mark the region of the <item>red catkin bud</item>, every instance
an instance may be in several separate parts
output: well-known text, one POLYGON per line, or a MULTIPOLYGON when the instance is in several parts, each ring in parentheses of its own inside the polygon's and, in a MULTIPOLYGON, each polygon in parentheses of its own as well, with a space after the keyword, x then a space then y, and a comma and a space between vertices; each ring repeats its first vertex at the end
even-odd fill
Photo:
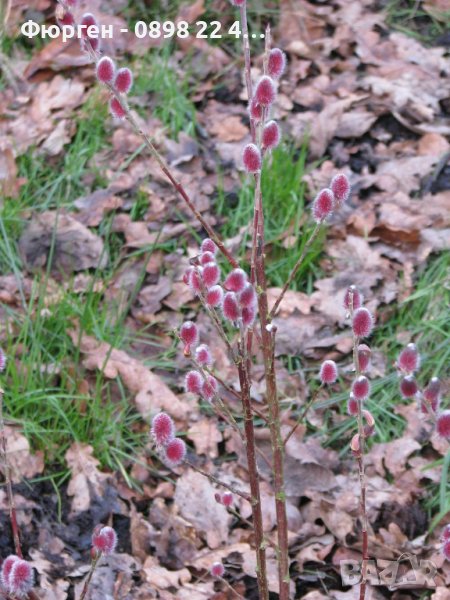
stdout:
POLYGON ((165 448, 164 453, 164 460, 169 467, 174 467, 180 464, 184 459, 186 455, 186 446, 183 440, 179 438, 175 438, 170 441, 165 448))
POLYGON ((207 239, 204 239, 201 245, 201 251, 202 253, 206 252, 210 252, 214 255, 216 255, 218 249, 214 241, 209 238, 205 238, 207 239))
POLYGON ((336 363, 332 360, 325 360, 321 365, 320 372, 319 376, 322 383, 325 384, 330 384, 336 381, 338 375, 338 371, 336 363))
POLYGON ((263 107, 259 104, 258 103, 254 97, 249 104, 248 111, 249 109, 250 118, 257 123, 261 120, 262 117, 263 107))
POLYGON ((362 293, 352 284, 347 290, 344 297, 343 305, 346 310, 355 310, 361 307, 363 303, 364 298, 362 293))
POLYGON ((356 337, 368 337, 373 329, 373 316, 366 307, 360 307, 354 312, 353 317, 352 326, 353 332, 356 337))
POLYGON ((414 343, 410 343, 402 350, 398 357, 396 365, 398 369, 406 373, 411 374, 419 368, 420 364, 420 357, 416 346, 414 343))
POLYGON ((189 286, 194 293, 198 294, 202 289, 202 277, 203 267, 192 267, 189 277, 189 286))
POLYGON ((153 418, 152 423, 151 433, 154 440, 156 444, 161 445, 166 445, 170 440, 174 438, 175 433, 175 429, 174 424, 172 419, 169 415, 164 412, 161 412, 153 418))
POLYGON ((9 577, 14 563, 20 559, 17 555, 10 555, 3 560, 1 568, 0 577, 0 581, 4 588, 8 589, 9 583, 9 577))
POLYGON ((350 194, 351 188, 348 178, 345 174, 339 174, 334 176, 331 182, 330 187, 333 192, 335 200, 335 204, 334 208, 337 209, 345 202, 347 201, 350 194))
POLYGON ((192 370, 187 373, 185 377, 185 390, 191 393, 200 394, 202 389, 203 381, 201 374, 197 371, 192 370))
POLYGON ((352 416, 356 416, 358 413, 358 402, 352 394, 351 393, 347 404, 347 408, 348 414, 352 416))
POLYGON ((326 188, 319 192, 314 201, 312 209, 314 219, 317 223, 321 222, 332 213, 334 204, 334 197, 333 193, 330 189, 326 188))
POLYGON ((281 50, 277 48, 273 48, 269 53, 268 64, 268 73, 272 78, 279 79, 282 75, 285 69, 286 65, 286 59, 285 55, 281 50))
POLYGON ((96 527, 93 533, 92 538, 92 545, 95 550, 99 553, 107 555, 113 553, 116 547, 117 543, 117 535, 115 531, 112 527, 107 526, 103 527, 101 525, 96 527))
POLYGON ((364 426, 364 437, 368 437, 372 436, 375 430, 375 421, 373 415, 367 410, 362 410, 362 415, 367 423, 364 426))
POLYGON ((7 362, 6 355, 1 347, 0 350, 0 373, 4 371, 6 367, 6 360, 7 362))
POLYGON ((450 524, 447 524, 444 528, 441 535, 441 541, 444 542, 450 541, 450 524))
POLYGON ((94 15, 91 13, 87 13, 83 14, 81 19, 80 24, 82 27, 82 32, 85 38, 86 36, 87 38, 87 29, 91 26, 97 26, 98 28, 98 22, 94 15))
POLYGON ((357 458, 361 457, 361 453, 360 438, 359 434, 355 434, 352 439, 351 441, 350 448, 354 456, 357 458))
POLYGON ((417 394, 418 390, 418 386, 416 381, 413 376, 409 375, 401 379, 400 386, 400 391, 403 398, 409 398, 413 397, 417 394))
POLYGON ((366 372, 370 364, 371 350, 366 344, 360 344, 357 348, 357 352, 359 371, 362 372, 366 372))
POLYGON ((110 106, 110 111, 113 117, 119 119, 124 119, 126 115, 126 111, 124 107, 121 103, 117 98, 113 97, 110 101, 109 108, 110 106))
POLYGON ((206 304, 210 307, 214 308, 218 307, 222 305, 224 293, 223 288, 219 285, 215 285, 209 289, 206 295, 206 304))
POLYGON ((233 495, 231 492, 227 491, 222 494, 222 504, 227 507, 228 507, 232 506, 233 502, 233 495))
POLYGON ((75 21, 73 14, 70 11, 66 11, 64 15, 60 17, 58 17, 58 23, 61 27, 68 26, 73 26, 75 21))
POLYGON ((274 102, 276 95, 276 91, 274 83, 272 79, 267 76, 263 76, 259 81, 255 89, 254 98, 257 103, 263 107, 268 107, 274 102))
MULTIPOLYGON (((225 569, 222 563, 220 562, 214 562, 211 567, 210 571, 212 576, 215 577, 219 577, 217 578, 223 577, 224 573, 225 573, 225 569)), ((238 0, 233 0, 236 1, 238 0)))
POLYGON ((437 416, 436 427, 437 433, 441 436, 445 438, 450 439, 450 410, 446 410, 442 412, 437 416))
POLYGON ((224 297, 222 307, 223 314, 226 319, 232 322, 236 322, 240 316, 240 311, 236 295, 234 292, 227 292, 224 297))
POLYGON ((114 62, 110 57, 104 56, 98 61, 96 71, 98 80, 102 83, 108 84, 112 84, 115 74, 115 70, 116 70, 114 62))
POLYGON ((18 559, 13 562, 9 573, 7 590, 10 594, 19 597, 25 597, 34 585, 34 574, 31 566, 26 560, 18 559))
POLYGON ((115 79, 114 84, 116 90, 120 93, 128 94, 131 89, 133 82, 133 75, 130 69, 125 67, 118 69, 115 79))
POLYGON ((213 362, 213 359, 209 348, 206 344, 202 344, 196 348, 195 354, 196 362, 202 366, 211 366, 213 362))
POLYGON ((259 150, 255 144, 249 144, 245 146, 243 153, 243 164, 245 169, 247 173, 255 173, 261 170, 261 154, 259 150))
POLYGON ((254 287, 251 283, 247 283, 244 288, 239 295, 239 303, 241 307, 249 308, 255 306, 257 301, 256 291, 255 291, 254 287))
POLYGON ((194 322, 190 321, 185 321, 181 327, 180 332, 180 338, 184 343, 186 347, 195 346, 198 344, 199 336, 198 327, 194 322))
POLYGON ((276 121, 272 120, 267 123, 263 128, 261 142, 262 140, 262 147, 269 150, 273 149, 279 145, 281 135, 279 127, 276 121))
POLYGON ((243 291, 247 283, 247 275, 243 269, 237 268, 230 272, 225 280, 224 285, 225 289, 229 291, 238 292, 238 293, 243 291))
POLYGON ((202 395, 206 400, 211 401, 217 393, 218 389, 218 384, 216 379, 212 376, 208 374, 207 379, 203 381, 201 392, 202 395))
POLYGON ((200 263, 201 265, 205 265, 212 262, 214 263, 215 261, 215 257, 213 253, 207 251, 203 253, 202 252, 200 259, 200 263))
POLYGON ((203 266, 202 280, 206 288, 210 288, 214 286, 219 282, 221 273, 219 268, 217 264, 213 262, 210 262, 203 266))
POLYGON ((444 556, 446 559, 446 560, 450 561, 450 541, 448 541, 444 543, 442 551, 444 556))
POLYGON ((245 328, 250 327, 253 323, 256 317, 257 310, 256 305, 255 306, 247 307, 243 307, 242 310, 242 321, 245 328))
POLYGON ((426 387, 423 392, 423 396, 425 400, 422 404, 422 412, 428 413, 427 405, 435 412, 438 410, 440 401, 440 391, 441 385, 440 381, 437 377, 433 377, 430 381, 426 387))
POLYGON ((370 386, 369 381, 366 377, 362 375, 355 380, 352 385, 352 393, 356 400, 360 401, 365 399, 369 396, 370 390, 370 386))

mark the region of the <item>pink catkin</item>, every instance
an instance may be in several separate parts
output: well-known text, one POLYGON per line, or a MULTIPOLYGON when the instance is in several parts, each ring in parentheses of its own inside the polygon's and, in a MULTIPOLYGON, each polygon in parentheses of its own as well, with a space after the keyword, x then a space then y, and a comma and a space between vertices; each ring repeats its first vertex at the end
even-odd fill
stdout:
POLYGON ((207 252, 202 253, 200 257, 200 264, 203 266, 207 264, 212 262, 213 264, 215 261, 215 256, 213 253, 206 251, 207 252))
POLYGON ((224 573, 225 573, 225 569, 222 563, 220 562, 216 562, 212 564, 210 571, 212 576, 215 577, 223 577, 224 573))
POLYGON ((183 281, 186 285, 190 285, 189 284, 190 277, 195 268, 193 266, 189 266, 186 270, 183 275, 183 281))
POLYGON ((196 348, 195 354, 196 362, 202 366, 211 366, 213 362, 211 352, 209 348, 206 344, 202 344, 196 348))
POLYGON ((358 402, 352 394, 351 393, 347 404, 347 408, 348 414, 352 416, 356 416, 358 413, 358 402))
POLYGON ((243 269, 237 268, 230 272, 226 278, 224 284, 225 289, 229 291, 237 292, 238 293, 243 291, 247 283, 247 275, 243 269))
POLYGON ((360 372, 366 372, 370 364, 371 353, 371 349, 365 344, 361 344, 357 346, 357 351, 358 363, 360 372))
POLYGON ((133 82, 133 75, 130 69, 126 67, 118 69, 114 82, 114 87, 119 93, 128 94, 131 89, 133 82))
POLYGON ((189 347, 197 345, 199 338, 199 334, 197 325, 191 321, 187 321, 183 323, 180 329, 180 337, 184 344, 189 347))
POLYGON ((213 254, 214 255, 216 255, 218 249, 214 241, 209 238, 207 238, 202 241, 201 248, 201 252, 209 252, 213 254))
POLYGON ((117 544, 117 535, 115 531, 112 527, 106 526, 97 526, 94 531, 92 537, 92 543, 93 549, 100 553, 108 555, 114 552, 117 544))
POLYGON ((242 322, 245 328, 246 327, 250 327, 253 323, 254 322, 256 317, 257 311, 256 305, 249 307, 243 307, 242 310, 242 322))
POLYGON ((352 393, 355 399, 359 401, 364 400, 369 396, 370 392, 370 385, 368 379, 364 376, 360 376, 353 382, 352 387, 352 393))
POLYGON ((254 287, 251 283, 247 283, 239 295, 239 303, 241 307, 250 308, 255 306, 257 301, 256 291, 255 291, 254 287))
POLYGON ((441 385, 440 381, 437 377, 433 377, 430 381, 426 387, 423 392, 424 402, 422 402, 422 413, 428 413, 428 407, 429 405, 434 413, 438 410, 440 401, 440 393, 441 385))
POLYGON ((0 581, 4 588, 8 589, 9 581, 9 577, 14 563, 21 559, 15 555, 10 555, 4 559, 1 566, 0 577, 0 581))
POLYGON ((73 14, 69 11, 66 11, 64 15, 63 16, 58 18, 58 23, 61 27, 68 26, 73 26, 75 21, 73 14))
POLYGON ((201 392, 202 395, 206 400, 211 401, 217 393, 218 389, 218 384, 216 379, 212 376, 208 374, 207 379, 203 381, 201 392))
POLYGON ((372 331, 373 327, 373 317, 369 311, 369 310, 363 307, 359 307, 354 313, 353 317, 352 326, 353 332, 356 337, 368 337, 372 331))
POLYGON ((369 437, 373 435, 375 430, 375 421, 373 415, 367 410, 362 410, 362 415, 365 421, 365 424, 363 429, 365 437, 369 437))
POLYGON ((206 303, 209 307, 216 308, 222 305, 224 293, 223 289, 219 284, 210 288, 207 293, 205 299, 206 303))
POLYGON ((346 310, 355 310, 361 307, 363 303, 364 298, 362 293, 352 284, 346 291, 344 297, 343 305, 346 310))
POLYGON ((203 266, 202 280, 205 286, 208 289, 214 286, 219 282, 221 274, 220 269, 216 263, 210 262, 203 266))
POLYGON ((153 418, 152 423, 151 433, 154 440, 158 445, 163 445, 167 444, 170 440, 174 438, 175 433, 175 429, 173 421, 171 417, 167 413, 161 412, 153 418))
POLYGON ((257 123, 261 120, 262 117, 263 107, 259 104, 258 103, 254 97, 249 104, 249 107, 248 107, 250 118, 257 123))
POLYGON ((450 524, 447 524, 442 531, 441 536, 441 541, 443 542, 450 541, 450 524))
POLYGON ((268 64, 268 73, 272 78, 279 79, 284 72, 286 65, 286 59, 285 55, 281 50, 277 48, 273 48, 269 53, 268 64))
POLYGON ((280 134, 280 130, 278 124, 272 120, 267 123, 264 127, 262 133, 262 147, 269 150, 273 149, 279 145, 281 135, 280 134))
POLYGON ((222 494, 222 496, 221 500, 223 505, 227 507, 228 507, 232 506, 233 502, 233 495, 231 492, 227 491, 222 494))
POLYGON ((244 149, 242 158, 244 167, 247 173, 256 173, 260 171, 262 162, 261 159, 261 154, 259 150, 255 144, 248 144, 244 149))
POLYGON ((110 111, 113 117, 119 119, 124 119, 126 116, 126 110, 119 100, 117 98, 113 97, 110 101, 109 108, 110 106, 110 111))
POLYGON ((325 384, 330 384, 335 382, 337 378, 338 372, 337 366, 335 362, 331 360, 325 360, 321 365, 320 372, 319 376, 322 383, 325 384))
POLYGON ((189 277, 189 286, 194 293, 198 294, 202 289, 202 279, 203 267, 192 267, 189 277))
POLYGON ((274 83, 272 79, 267 76, 263 76, 259 81, 255 89, 254 98, 257 104, 261 105, 263 107, 268 107, 274 102, 276 95, 276 91, 274 83))
POLYGON ((185 377, 185 387, 186 391, 191 393, 200 394, 202 389, 203 381, 201 374, 197 371, 192 370, 187 373, 185 377))
POLYGON ((10 594, 20 597, 27 595, 34 585, 34 575, 32 567, 26 560, 18 559, 12 563, 12 564, 8 579, 8 584, 7 588, 10 594))
POLYGON ((179 438, 175 438, 165 447, 164 458, 165 461, 169 466, 174 467, 180 464, 184 459, 186 455, 186 446, 183 440, 179 438))
POLYGON ((448 541, 444 543, 442 550, 442 552, 446 560, 450 561, 450 541, 448 541))
POLYGON ((236 322, 240 316, 240 311, 236 295, 234 292, 227 292, 224 297, 222 307, 223 314, 226 319, 232 322, 236 322))
POLYGON ((333 192, 335 200, 335 208, 338 209, 342 204, 348 200, 350 194, 351 188, 349 181, 346 175, 342 174, 337 174, 332 180, 330 186, 333 192))
POLYGON ((116 70, 114 62, 110 57, 104 55, 97 64, 96 72, 98 80, 102 83, 107 84, 112 84, 114 79, 116 70))
POLYGON ((450 410, 446 410, 442 412, 437 416, 436 425, 436 430, 439 435, 447 439, 450 439, 450 410))
POLYGON ((411 398, 415 396, 419 390, 416 380, 413 376, 405 376, 400 383, 400 391, 403 398, 411 398))
POLYGON ((334 196, 331 190, 326 188, 326 189, 321 190, 314 200, 312 210, 314 219, 317 223, 321 222, 332 213, 334 204, 334 196))
POLYGON ((410 343, 401 351, 398 357, 396 365, 398 369, 399 369, 405 373, 411 374, 419 368, 420 364, 420 357, 416 346, 414 343, 410 343))

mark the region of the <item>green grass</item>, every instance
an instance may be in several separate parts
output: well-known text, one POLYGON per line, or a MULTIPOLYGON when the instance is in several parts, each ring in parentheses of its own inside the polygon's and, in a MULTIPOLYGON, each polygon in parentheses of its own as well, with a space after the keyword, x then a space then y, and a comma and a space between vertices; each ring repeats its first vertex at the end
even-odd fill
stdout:
MULTIPOLYGON (((305 170, 307 147, 306 141, 300 150, 289 144, 283 144, 273 152, 272 156, 267 158, 262 174, 262 186, 265 211, 266 239, 268 246, 267 272, 269 284, 276 286, 282 286, 286 280, 311 233, 314 227, 309 211, 305 206, 305 185, 302 181, 305 170)), ((250 177, 245 177, 237 198, 227 196, 220 191, 216 207, 218 214, 226 219, 222 230, 225 238, 234 236, 251 222, 253 213, 253 185, 250 177)), ((291 289, 306 291, 312 291, 313 281, 321 275, 317 260, 322 250, 326 233, 325 229, 315 241, 296 277, 291 289)), ((251 231, 249 227, 240 249, 244 249, 250 241, 251 231)))
POLYGON ((195 108, 190 99, 195 91, 190 83, 189 72, 189 57, 185 58, 180 66, 175 70, 170 59, 171 55, 171 43, 167 43, 160 51, 154 50, 146 55, 143 60, 139 62, 137 75, 134 86, 133 94, 140 97, 150 93, 151 101, 151 106, 144 106, 141 111, 144 118, 148 118, 149 113, 160 119, 167 129, 168 136, 176 139, 181 131, 191 136, 195 136, 196 116, 195 108))
POLYGON ((447 31, 450 24, 450 11, 441 12, 436 10, 433 13, 425 11, 422 7, 423 2, 412 0, 390 0, 387 5, 387 23, 389 26, 428 44, 432 44, 436 39, 447 31))

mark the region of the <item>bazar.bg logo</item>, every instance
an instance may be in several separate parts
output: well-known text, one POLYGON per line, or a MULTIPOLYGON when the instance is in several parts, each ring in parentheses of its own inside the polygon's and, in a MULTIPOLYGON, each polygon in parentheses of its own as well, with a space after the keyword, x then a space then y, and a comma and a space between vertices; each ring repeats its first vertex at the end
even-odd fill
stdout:
MULTIPOLYGON (((396 561, 380 559, 374 560, 368 560, 366 563, 366 581, 371 585, 403 587, 413 586, 434 587, 436 584, 434 578, 437 571, 437 567, 432 561, 426 560, 417 560, 417 557, 409 555, 401 557, 396 561)), ((340 568, 342 583, 346 586, 352 586, 361 583, 361 575, 362 561, 350 560, 340 560, 340 568)))

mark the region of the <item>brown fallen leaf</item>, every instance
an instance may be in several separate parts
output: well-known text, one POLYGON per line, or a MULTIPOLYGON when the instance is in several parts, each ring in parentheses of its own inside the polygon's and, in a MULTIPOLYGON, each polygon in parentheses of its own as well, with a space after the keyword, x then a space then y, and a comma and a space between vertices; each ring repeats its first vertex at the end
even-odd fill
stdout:
POLYGON ((148 556, 145 561, 142 567, 142 573, 145 578, 146 582, 154 586, 158 589, 162 589, 173 588, 177 589, 191 581, 191 576, 190 571, 186 568, 174 571, 170 571, 160 565, 157 557, 152 556, 148 556))
POLYGON ((53 251, 51 269, 52 273, 57 274, 62 272, 66 274, 86 269, 107 266, 108 258, 102 239, 93 233, 70 215, 60 214, 54 211, 47 211, 34 217, 20 238, 19 243, 19 248, 25 264, 29 270, 42 268, 46 266, 52 247, 53 251))
MULTIPOLYGON (((112 351, 109 344, 101 342, 90 336, 83 334, 80 341, 80 352, 85 355, 83 363, 87 369, 103 369, 104 376, 111 379, 120 376, 126 388, 135 395, 135 401, 137 409, 143 417, 147 418, 160 410, 166 410, 173 417, 181 420, 185 418, 189 410, 189 406, 181 402, 157 374, 153 373, 137 359, 133 358, 124 351, 113 348, 112 351)), ((74 344, 78 344, 78 338, 79 334, 77 330, 69 330, 68 332, 74 344)))
POLYGON ((35 454, 31 454, 30 449, 30 445, 26 437, 15 427, 5 426, 5 434, 7 442, 7 449, 9 462, 11 470, 11 478, 14 483, 19 483, 25 478, 30 478, 43 473, 44 467, 44 454, 41 450, 35 454))
POLYGON ((208 546, 213 550, 228 540, 231 517, 224 506, 216 502, 214 496, 216 489, 206 477, 192 470, 187 470, 177 481, 174 497, 177 508, 184 519, 191 523, 200 535, 205 536, 208 546))
POLYGON ((216 420, 211 418, 204 417, 193 424, 188 431, 187 437, 193 442, 196 450, 196 454, 203 454, 211 458, 216 458, 218 455, 218 444, 223 440, 222 435, 218 428, 216 420))
POLYGON ((93 450, 92 446, 78 443, 73 443, 66 453, 65 458, 71 473, 71 478, 68 485, 67 492, 69 496, 73 497, 71 507, 73 513, 79 513, 88 510, 91 506, 93 501, 97 501, 105 495, 105 491, 108 483, 111 478, 110 474, 102 473, 97 467, 101 464, 93 455, 93 450))
POLYGON ((86 196, 78 198, 74 201, 74 206, 80 211, 76 216, 77 220, 87 226, 94 227, 100 224, 106 214, 123 206, 123 200, 107 189, 100 189, 86 196))

